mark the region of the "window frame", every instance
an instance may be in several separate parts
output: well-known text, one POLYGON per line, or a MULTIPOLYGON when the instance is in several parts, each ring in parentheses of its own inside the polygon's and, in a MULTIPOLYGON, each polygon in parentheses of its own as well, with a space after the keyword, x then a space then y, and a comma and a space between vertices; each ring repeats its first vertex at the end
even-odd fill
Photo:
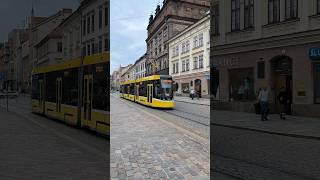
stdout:
POLYGON ((268 0, 268 22, 269 24, 276 23, 280 22, 280 0, 268 0), (272 20, 270 17, 270 8, 272 7, 272 20), (277 11, 275 11, 275 7, 277 7, 277 11), (277 13, 277 17, 275 18, 276 13, 277 13), (272 3, 272 6, 271 5, 272 3))
POLYGON ((240 0, 231 0, 231 31, 239 31, 240 29, 241 24, 240 21, 241 14, 240 9, 240 0), (234 14, 234 22, 233 19, 233 12, 234 14), (234 9, 233 6, 233 1, 234 3, 234 9))
POLYGON ((254 0, 245 0, 244 3, 244 26, 245 30, 247 28, 253 28, 254 26, 254 0), (245 3, 249 2, 248 3, 248 4, 245 3), (252 15, 251 13, 252 11, 252 15))
POLYGON ((285 19, 288 20, 294 19, 298 18, 298 0, 285 0, 285 19), (288 17, 288 8, 290 10, 290 14, 288 17), (290 2, 290 6, 288 6, 288 1, 290 2), (294 2, 296 6, 293 6, 294 2), (294 13, 295 11, 295 15, 294 13))

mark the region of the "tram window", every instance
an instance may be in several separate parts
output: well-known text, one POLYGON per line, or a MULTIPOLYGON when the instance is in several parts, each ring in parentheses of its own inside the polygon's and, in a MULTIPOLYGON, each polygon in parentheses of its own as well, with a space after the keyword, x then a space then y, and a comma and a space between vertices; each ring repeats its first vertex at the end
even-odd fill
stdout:
POLYGON ((160 80, 156 80, 155 82, 154 80, 154 98, 159 99, 161 99, 161 85, 160 80))
POLYGON ((130 94, 133 95, 135 94, 135 88, 134 84, 130 84, 130 94))
POLYGON ((67 70, 63 71, 62 78, 62 91, 63 89, 62 96, 62 104, 70 105, 75 106, 78 104, 78 69, 70 69, 72 70, 67 70))
POLYGON ((141 82, 140 86, 139 87, 139 96, 142 96, 147 97, 147 83, 145 82, 141 82))
POLYGON ((56 83, 57 73, 55 72, 51 72, 46 74, 46 101, 51 102, 56 102, 56 83))
POLYGON ((32 78, 32 99, 39 99, 40 94, 39 89, 39 75, 33 75, 32 78))
POLYGON ((94 76, 93 81, 93 108, 95 109, 109 111, 109 92, 108 94, 109 84, 110 82, 107 75, 109 71, 109 67, 108 63, 103 63, 105 64, 98 64, 94 66, 93 72, 94 76))

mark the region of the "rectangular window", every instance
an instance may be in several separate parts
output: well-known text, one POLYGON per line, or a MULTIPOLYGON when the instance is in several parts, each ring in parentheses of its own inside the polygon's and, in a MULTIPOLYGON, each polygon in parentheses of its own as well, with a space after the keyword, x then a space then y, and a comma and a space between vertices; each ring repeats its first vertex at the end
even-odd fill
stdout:
POLYGON ((193 40, 193 48, 197 48, 198 46, 198 36, 195 36, 193 40))
POLYGON ((102 29, 103 19, 102 21, 103 16, 103 12, 101 11, 103 11, 102 7, 99 7, 99 29, 102 29))
POLYGON ((90 51, 91 49, 90 48, 90 44, 88 42, 87 47, 87 55, 90 56, 91 55, 90 51))
POLYGON ((254 1, 252 0, 245 0, 244 11, 244 28, 250 28, 254 26, 254 1))
POLYGON ((86 17, 82 17, 84 18, 83 23, 83 36, 87 35, 86 34, 86 17))
POLYGON ((173 63, 173 67, 172 72, 174 75, 175 71, 175 63, 173 63))
POLYGON ((203 55, 200 55, 199 58, 199 68, 203 68, 203 55))
POLYGON ((96 53, 95 50, 95 46, 93 42, 92 41, 91 48, 91 54, 95 54, 96 53))
POLYGON ((285 15, 286 19, 290 19, 297 18, 298 14, 298 0, 285 0, 285 15))
POLYGON ((58 52, 62 52, 62 42, 58 42, 57 45, 57 50, 58 52))
POLYGON ((182 72, 185 72, 185 60, 183 60, 182 63, 182 72))
POLYGON ((315 65, 314 63, 314 86, 315 90, 314 88, 315 96, 314 94, 315 98, 315 103, 320 104, 320 63, 316 63, 315 65))
POLYGON ((91 17, 91 32, 94 32, 95 28, 95 17, 94 13, 91 17))
POLYGON ((268 23, 275 23, 280 22, 280 0, 268 0, 268 23))
POLYGON ((219 33, 219 4, 217 4, 213 6, 213 15, 212 20, 213 18, 212 27, 213 35, 218 35, 219 33))
POLYGON ((179 46, 176 46, 176 56, 180 55, 179 54, 179 46))
POLYGON ((177 61, 176 66, 176 73, 179 73, 179 63, 177 61))
POLYGON ((182 53, 185 53, 186 51, 186 47, 185 43, 182 43, 182 53))
POLYGON ((105 26, 108 26, 108 9, 109 8, 105 7, 105 26))
POLYGON ((203 45, 203 33, 199 34, 199 47, 202 47, 203 45))
POLYGON ((198 57, 194 57, 193 63, 193 67, 194 69, 198 69, 198 57))
POLYGON ((240 0, 231 0, 231 31, 241 30, 240 29, 240 0))
POLYGON ((104 46, 105 48, 104 49, 105 51, 109 51, 110 48, 109 39, 105 37, 104 43, 105 41, 104 46))
POLYGON ((320 0, 317 0, 317 14, 320 14, 320 0))
POLYGON ((87 34, 91 33, 90 32, 90 16, 88 16, 87 21, 87 34))
POLYGON ((189 59, 187 59, 186 62, 186 71, 189 71, 189 66, 190 62, 189 64, 189 59))
POLYGON ((186 52, 189 52, 190 48, 190 44, 189 39, 186 43, 186 52))
POLYGON ((258 79, 264 79, 265 77, 265 62, 263 61, 261 61, 257 63, 257 75, 258 79))

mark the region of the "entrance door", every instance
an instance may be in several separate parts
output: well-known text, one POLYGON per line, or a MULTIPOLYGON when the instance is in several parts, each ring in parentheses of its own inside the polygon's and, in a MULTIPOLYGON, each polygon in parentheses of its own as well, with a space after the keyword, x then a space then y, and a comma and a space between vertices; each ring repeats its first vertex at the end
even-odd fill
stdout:
POLYGON ((92 102, 93 80, 93 76, 91 75, 85 75, 84 78, 84 89, 83 106, 83 120, 84 120, 83 124, 86 126, 90 125, 89 124, 89 121, 91 121, 92 102))
POLYGON ((61 112, 61 108, 62 92, 62 78, 57 78, 56 81, 56 112, 60 112, 59 113, 61 112))
POLYGON ((148 84, 147 87, 147 95, 148 101, 151 105, 152 104, 153 92, 153 84, 148 84))
POLYGON ((44 101, 45 103, 44 96, 44 84, 43 80, 39 80, 39 107, 40 113, 44 113, 45 112, 44 109, 45 109, 44 104, 45 104, 44 101))
POLYGON ((195 82, 195 91, 196 91, 198 96, 199 96, 200 99, 201 97, 201 90, 202 92, 201 87, 201 80, 200 79, 196 79, 195 82))
MULTIPOLYGON (((280 104, 278 98, 277 98, 282 88, 286 93, 288 97, 290 102, 292 102, 292 59, 286 56, 278 56, 280 57, 275 57, 271 62, 273 73, 274 92, 275 112, 279 113, 281 109, 280 104)), ((291 114, 291 105, 289 105, 286 111, 287 114, 291 114)))

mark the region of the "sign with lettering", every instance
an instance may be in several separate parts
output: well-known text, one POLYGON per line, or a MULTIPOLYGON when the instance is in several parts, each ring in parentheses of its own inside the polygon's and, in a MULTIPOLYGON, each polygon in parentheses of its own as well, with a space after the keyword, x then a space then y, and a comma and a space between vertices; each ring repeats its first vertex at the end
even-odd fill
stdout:
POLYGON ((311 60, 320 60, 320 48, 311 48, 309 51, 309 56, 311 60))

